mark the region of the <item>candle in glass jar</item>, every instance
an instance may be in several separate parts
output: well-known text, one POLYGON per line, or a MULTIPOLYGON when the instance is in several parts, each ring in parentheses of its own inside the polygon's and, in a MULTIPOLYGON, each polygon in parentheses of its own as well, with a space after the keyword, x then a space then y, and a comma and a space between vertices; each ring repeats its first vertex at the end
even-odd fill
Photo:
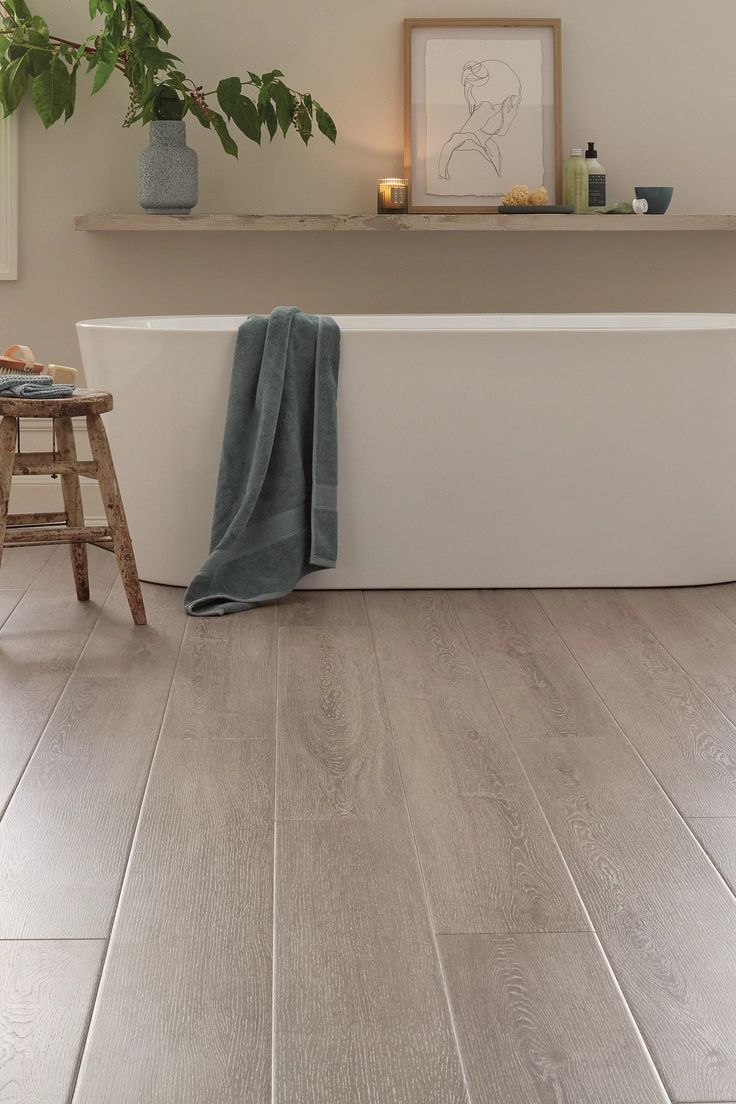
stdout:
POLYGON ((385 178, 378 181, 378 187, 377 208, 378 214, 399 213, 406 213, 408 209, 408 180, 397 178, 385 178))

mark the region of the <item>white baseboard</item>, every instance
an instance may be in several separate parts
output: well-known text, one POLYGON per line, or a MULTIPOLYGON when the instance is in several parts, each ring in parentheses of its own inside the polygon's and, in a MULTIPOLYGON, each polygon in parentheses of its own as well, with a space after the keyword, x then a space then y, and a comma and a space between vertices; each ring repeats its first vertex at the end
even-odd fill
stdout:
MULTIPOLYGON (((16 476, 13 481, 13 487, 10 502, 10 512, 14 514, 19 513, 45 513, 63 511, 63 503, 60 481, 46 476, 16 476)), ((84 481, 81 485, 84 513, 87 524, 107 525, 97 483, 84 481)))
MULTIPOLYGON (((60 480, 49 476, 14 476, 10 505, 10 513, 55 512, 63 510, 63 503, 60 480)), ((48 420, 21 421, 21 447, 23 452, 35 452, 50 451, 52 447, 51 424, 48 420)), ((86 524, 106 525, 102 502, 96 481, 81 478, 81 489, 86 524)), ((74 426, 78 456, 84 460, 90 457, 85 425, 83 420, 74 426)))

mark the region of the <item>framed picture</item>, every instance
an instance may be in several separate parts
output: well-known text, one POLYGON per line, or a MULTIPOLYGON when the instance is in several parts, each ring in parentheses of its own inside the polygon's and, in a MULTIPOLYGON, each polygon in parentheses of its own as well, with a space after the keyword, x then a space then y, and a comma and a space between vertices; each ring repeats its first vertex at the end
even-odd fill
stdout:
POLYGON ((17 129, 15 115, 5 119, 0 118, 0 280, 17 280, 18 216, 18 186, 17 129))
POLYGON ((415 213, 490 213, 496 210, 504 194, 515 184, 526 184, 533 190, 544 184, 552 203, 562 202, 561 68, 560 52, 561 27, 559 19, 496 19, 409 19, 405 21, 405 174, 410 183, 409 210, 415 213))

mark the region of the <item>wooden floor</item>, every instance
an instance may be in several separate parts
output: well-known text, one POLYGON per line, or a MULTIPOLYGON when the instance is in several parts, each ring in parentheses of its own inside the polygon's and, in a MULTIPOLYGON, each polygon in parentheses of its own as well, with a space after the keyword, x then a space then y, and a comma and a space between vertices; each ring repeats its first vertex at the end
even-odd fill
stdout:
POLYGON ((736 1102, 736 586, 647 591, 300 592, 271 607, 223 619, 185 619, 178 589, 145 587, 150 627, 133 628, 112 558, 92 548, 92 602, 76 603, 66 549, 6 552, 0 585, 0 1102, 18 1104, 626 1104, 736 1102))

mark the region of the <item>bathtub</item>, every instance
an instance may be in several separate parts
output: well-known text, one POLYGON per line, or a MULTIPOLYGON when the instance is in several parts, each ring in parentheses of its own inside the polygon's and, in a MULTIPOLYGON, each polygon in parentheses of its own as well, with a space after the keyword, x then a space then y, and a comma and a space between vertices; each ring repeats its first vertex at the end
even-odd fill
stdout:
MULTIPOLYGON (((343 316, 338 418, 340 439, 339 560, 337 569, 308 576, 307 588, 648 586, 712 583, 736 579, 736 314, 493 315, 343 316)), ((153 582, 186 585, 206 556, 231 365, 239 316, 105 318, 77 324, 87 386, 112 390, 116 405, 107 422, 142 577, 153 582)))

